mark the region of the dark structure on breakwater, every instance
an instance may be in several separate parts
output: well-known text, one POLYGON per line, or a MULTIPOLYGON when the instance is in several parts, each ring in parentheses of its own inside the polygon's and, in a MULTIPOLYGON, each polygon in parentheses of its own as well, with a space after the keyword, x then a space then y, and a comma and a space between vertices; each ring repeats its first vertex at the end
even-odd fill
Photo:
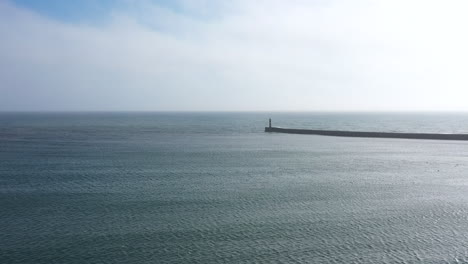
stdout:
POLYGON ((327 136, 350 137, 355 137, 378 138, 389 138, 412 139, 441 140, 468 140, 468 134, 447 134, 425 133, 411 133, 389 132, 373 132, 351 131, 327 130, 321 130, 299 129, 294 129, 275 127, 271 127, 271 119, 269 119, 269 127, 265 127, 265 132, 287 133, 292 134, 301 134, 322 135, 327 136))

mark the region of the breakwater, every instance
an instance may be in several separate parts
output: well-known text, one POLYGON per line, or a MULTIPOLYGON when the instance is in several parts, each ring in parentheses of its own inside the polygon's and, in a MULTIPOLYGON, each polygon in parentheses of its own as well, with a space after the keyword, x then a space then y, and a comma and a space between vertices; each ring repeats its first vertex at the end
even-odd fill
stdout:
POLYGON ((468 140, 468 134, 449 134, 427 133, 411 133, 389 132, 374 132, 352 131, 326 130, 295 129, 275 127, 269 126, 271 127, 265 127, 265 132, 287 133, 292 134, 302 134, 321 135, 326 136, 349 137, 355 137, 378 138, 389 138, 412 139, 440 140, 468 140))

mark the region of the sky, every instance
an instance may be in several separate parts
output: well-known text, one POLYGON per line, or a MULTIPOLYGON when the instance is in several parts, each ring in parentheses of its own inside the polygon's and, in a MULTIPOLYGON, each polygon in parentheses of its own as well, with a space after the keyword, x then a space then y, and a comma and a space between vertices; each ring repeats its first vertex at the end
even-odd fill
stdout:
POLYGON ((430 0, 226 0, 88 0, 74 1, 52 0, 0 0, 0 111, 468 111, 468 36, 465 31, 468 24, 468 2, 463 0, 434 1, 430 0))

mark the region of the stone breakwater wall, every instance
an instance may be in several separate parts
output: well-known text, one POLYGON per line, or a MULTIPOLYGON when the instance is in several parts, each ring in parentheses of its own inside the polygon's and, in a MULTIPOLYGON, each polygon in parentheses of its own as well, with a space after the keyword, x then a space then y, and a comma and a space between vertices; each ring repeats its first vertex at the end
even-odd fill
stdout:
POLYGON ((320 135, 327 136, 350 137, 380 138, 389 138, 412 139, 441 140, 468 140, 468 134, 448 134, 426 133, 411 133, 389 132, 372 132, 350 131, 326 130, 293 129, 274 127, 265 127, 265 132, 287 133, 292 134, 303 134, 320 135))

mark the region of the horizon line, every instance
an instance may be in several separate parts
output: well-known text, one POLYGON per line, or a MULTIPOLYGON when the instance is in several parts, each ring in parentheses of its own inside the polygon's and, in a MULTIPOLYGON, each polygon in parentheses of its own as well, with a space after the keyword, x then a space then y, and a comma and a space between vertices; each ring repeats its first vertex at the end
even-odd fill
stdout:
POLYGON ((468 114, 468 110, 0 110, 0 113, 464 113, 468 114))

